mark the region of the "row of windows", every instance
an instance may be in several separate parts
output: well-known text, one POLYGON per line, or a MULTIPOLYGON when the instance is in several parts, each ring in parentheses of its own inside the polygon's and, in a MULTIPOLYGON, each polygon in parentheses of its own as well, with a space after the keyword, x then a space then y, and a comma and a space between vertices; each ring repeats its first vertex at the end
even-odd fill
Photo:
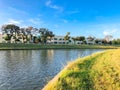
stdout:
POLYGON ((65 40, 62 38, 58 38, 60 39, 56 38, 51 39, 54 40, 65 40))

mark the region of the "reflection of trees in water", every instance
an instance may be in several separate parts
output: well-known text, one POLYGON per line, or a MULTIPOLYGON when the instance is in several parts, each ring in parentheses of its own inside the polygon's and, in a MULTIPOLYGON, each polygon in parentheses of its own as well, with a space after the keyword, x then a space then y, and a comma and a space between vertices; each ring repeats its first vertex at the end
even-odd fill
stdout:
POLYGON ((47 50, 47 57, 50 59, 48 60, 53 60, 54 52, 54 50, 47 50))
POLYGON ((54 50, 41 50, 40 53, 41 63, 46 64, 46 63, 50 63, 53 59, 54 54, 54 50))
POLYGON ((25 71, 26 74, 26 71, 27 67, 28 69, 27 64, 29 65, 31 62, 31 58, 30 60, 31 56, 31 53, 32 55, 31 51, 27 50, 9 50, 1 52, 0 52, 1 54, 0 55, 4 56, 2 58, 1 60, 0 58, 0 72, 1 76, 0 78, 4 79, 0 81, 0 83, 5 83, 3 82, 7 83, 4 85, 10 85, 11 82, 15 83, 19 81, 18 79, 22 78, 22 77, 25 71))
POLYGON ((47 64, 48 60, 47 59, 47 50, 41 50, 40 53, 40 59, 42 60, 40 60, 42 64, 47 64))
POLYGON ((40 56, 42 61, 49 61, 53 59, 54 54, 54 50, 40 50, 40 56))
MULTIPOLYGON (((4 55, 4 60, 6 64, 11 64, 16 65, 18 63, 22 63, 23 61, 23 63, 27 61, 27 60, 31 61, 32 53, 32 51, 30 50, 7 50, 9 51, 5 51, 3 57, 4 55)), ((5 65, 8 66, 10 65, 5 65)))
POLYGON ((69 58, 71 54, 70 55, 71 51, 70 53, 71 50, 67 49, 68 50, 64 50, 65 54, 65 57, 68 59, 69 58))
POLYGON ((30 58, 32 55, 32 51, 30 50, 9 50, 11 51, 6 51, 6 56, 10 57, 9 58, 9 60, 16 60, 14 59, 18 60, 21 59, 19 60, 23 60, 23 58, 30 58))
POLYGON ((69 61, 75 60, 79 56, 81 57, 92 53, 100 50, 96 50, 86 49, 88 50, 82 49, 75 49, 67 50, 69 49, 66 49, 62 50, 19 50, 1 51, 0 54, 1 58, 0 59, 0 78, 3 78, 0 80, 0 84, 3 83, 7 86, 5 87, 12 87, 6 85, 11 85, 11 83, 15 83, 13 87, 18 87, 23 86, 27 88, 28 85, 32 87, 31 85, 35 86, 35 88, 38 84, 39 82, 40 86, 40 87, 44 85, 42 84, 45 84, 47 80, 49 80, 60 71, 63 66, 66 66, 66 63, 69 61), (22 82, 24 82, 24 86, 23 84, 22 82), (28 82, 30 81, 31 83, 28 82))

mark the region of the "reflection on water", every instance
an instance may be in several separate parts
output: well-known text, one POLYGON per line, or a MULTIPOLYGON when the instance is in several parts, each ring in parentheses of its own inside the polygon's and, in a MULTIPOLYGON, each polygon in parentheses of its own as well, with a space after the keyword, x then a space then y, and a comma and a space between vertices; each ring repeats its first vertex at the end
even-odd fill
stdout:
POLYGON ((89 49, 76 49, 74 50, 12 50, 0 51, 0 90, 39 90, 52 78, 65 66, 68 61, 70 61, 74 60, 79 57, 81 57, 92 54, 93 53, 102 50, 98 50, 94 49, 93 50, 89 49))

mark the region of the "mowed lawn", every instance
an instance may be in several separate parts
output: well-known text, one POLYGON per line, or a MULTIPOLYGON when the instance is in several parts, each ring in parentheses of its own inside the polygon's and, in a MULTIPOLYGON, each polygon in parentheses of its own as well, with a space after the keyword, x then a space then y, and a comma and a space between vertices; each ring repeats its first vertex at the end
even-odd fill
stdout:
POLYGON ((120 90, 120 49, 112 49, 114 50, 109 50, 102 52, 97 53, 83 58, 81 58, 75 61, 68 63, 68 64, 59 74, 55 76, 55 78, 48 83, 44 88, 43 90, 120 90))

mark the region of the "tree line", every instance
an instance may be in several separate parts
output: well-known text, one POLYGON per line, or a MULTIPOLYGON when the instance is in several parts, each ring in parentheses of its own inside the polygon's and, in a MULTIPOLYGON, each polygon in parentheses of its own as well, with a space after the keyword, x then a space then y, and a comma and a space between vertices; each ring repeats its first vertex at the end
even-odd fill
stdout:
MULTIPOLYGON (((2 33, 6 35, 7 36, 2 37, 7 41, 10 42, 11 38, 12 38, 16 41, 14 42, 19 42, 21 38, 22 40, 23 38, 23 42, 25 43, 28 42, 30 43, 32 39, 32 43, 37 43, 46 44, 47 42, 47 40, 51 40, 55 35, 52 31, 46 28, 34 28, 30 26, 31 27, 24 28, 20 28, 19 26, 12 24, 6 24, 8 25, 3 25, 2 28, 2 33)), ((95 43, 98 44, 112 44, 116 45, 120 44, 120 39, 116 39, 112 40, 113 36, 109 35, 106 35, 104 39, 96 39, 95 37, 91 36, 87 37, 88 40, 91 41, 95 40, 95 43)), ((70 39, 70 37, 73 41, 75 45, 76 40, 77 41, 82 41, 83 45, 84 44, 88 43, 86 41, 86 37, 84 36, 71 37, 70 35, 70 31, 69 33, 68 31, 64 37, 65 42, 66 40, 70 42, 71 42, 70 39)))
POLYGON ((48 38, 50 39, 54 36, 53 32, 46 28, 39 28, 39 29, 31 27, 25 28, 21 28, 18 26, 13 24, 9 24, 7 25, 3 25, 2 28, 2 33, 7 35, 3 38, 7 41, 10 41, 12 37, 13 38, 14 38, 16 43, 18 41, 22 38, 24 42, 24 43, 29 42, 30 42, 31 38, 32 39, 34 43, 38 43, 39 42, 43 44, 45 44, 48 38))

